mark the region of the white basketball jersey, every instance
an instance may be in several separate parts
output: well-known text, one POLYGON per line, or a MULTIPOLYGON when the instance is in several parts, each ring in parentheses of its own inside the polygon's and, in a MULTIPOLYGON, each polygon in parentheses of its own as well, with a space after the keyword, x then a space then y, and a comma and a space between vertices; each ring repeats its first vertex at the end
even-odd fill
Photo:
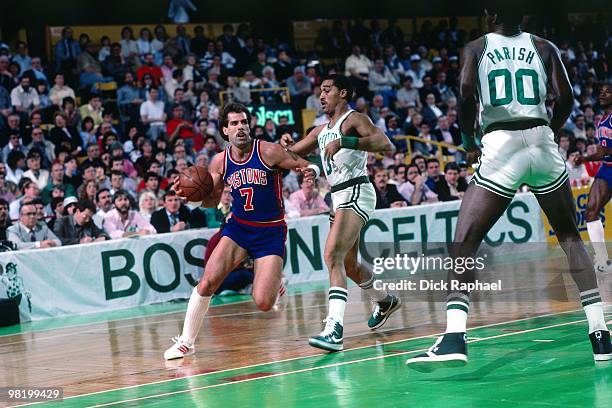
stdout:
POLYGON ((342 148, 337 152, 331 160, 326 160, 325 155, 325 147, 331 142, 342 137, 341 127, 343 122, 354 110, 349 110, 338 119, 333 127, 329 129, 329 122, 318 135, 318 143, 320 151, 321 159, 326 176, 330 186, 334 186, 357 177, 367 176, 367 171, 366 167, 367 161, 367 152, 364 151, 342 148))
POLYGON ((484 131, 490 125, 497 122, 509 122, 530 119, 541 119, 549 121, 545 105, 547 77, 546 68, 536 47, 532 35, 528 33, 523 32, 514 36, 505 36, 495 33, 485 34, 485 43, 483 52, 478 63, 478 91, 480 99, 480 121, 481 127, 484 131))

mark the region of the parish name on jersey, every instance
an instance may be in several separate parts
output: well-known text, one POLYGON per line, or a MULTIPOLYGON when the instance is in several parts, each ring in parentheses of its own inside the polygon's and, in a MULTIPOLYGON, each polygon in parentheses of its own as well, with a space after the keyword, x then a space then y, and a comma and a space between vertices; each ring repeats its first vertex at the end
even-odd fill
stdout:
POLYGON ((236 171, 230 175, 227 179, 227 183, 232 189, 236 189, 245 184, 249 184, 262 185, 264 186, 268 184, 267 175, 266 171, 261 169, 251 168, 243 168, 236 171))
POLYGON ((531 64, 535 55, 535 52, 522 47, 518 48, 518 53, 516 47, 502 47, 499 49, 494 49, 486 53, 486 57, 490 59, 493 64, 496 64, 505 60, 514 60, 523 61, 527 63, 531 64))

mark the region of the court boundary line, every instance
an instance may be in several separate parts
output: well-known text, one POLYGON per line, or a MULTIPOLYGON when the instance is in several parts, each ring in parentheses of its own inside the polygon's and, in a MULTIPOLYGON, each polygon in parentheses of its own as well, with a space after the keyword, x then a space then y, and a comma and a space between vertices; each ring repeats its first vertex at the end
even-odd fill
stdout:
MULTIPOLYGON (((296 370, 259 377, 251 378, 235 381, 192 388, 153 395, 101 404, 91 405, 87 405, 88 408, 102 407, 134 402, 156 398, 160 398, 173 395, 190 393, 194 391, 199 391, 248 382, 296 374, 352 364, 384 359, 391 357, 395 357, 413 353, 426 351, 430 348, 424 348, 390 354, 364 358, 350 361, 336 363, 296 370)), ((581 319, 576 321, 562 323, 514 332, 481 338, 477 340, 468 341, 468 343, 474 343, 522 334, 585 322, 588 319, 581 319)))
MULTIPOLYGON (((270 361, 261 363, 242 366, 188 376, 157 381, 122 387, 65 397, 63 400, 68 400, 93 395, 130 389, 140 387, 165 383, 175 381, 181 381, 186 379, 199 377, 245 369, 260 367, 265 365, 281 363, 303 359, 326 355, 322 353, 312 355, 295 357, 286 359, 270 361)), ((561 312, 557 312, 511 320, 472 327, 468 327, 468 331, 477 329, 481 329, 519 322, 541 318, 552 317, 581 311, 581 308, 561 312)), ((358 350, 375 347, 379 347, 407 341, 412 341, 427 338, 436 337, 444 334, 444 332, 439 332, 419 336, 385 342, 346 349, 343 352, 358 350)), ((43 402, 35 402, 16 406, 27 406, 39 404, 43 402)))

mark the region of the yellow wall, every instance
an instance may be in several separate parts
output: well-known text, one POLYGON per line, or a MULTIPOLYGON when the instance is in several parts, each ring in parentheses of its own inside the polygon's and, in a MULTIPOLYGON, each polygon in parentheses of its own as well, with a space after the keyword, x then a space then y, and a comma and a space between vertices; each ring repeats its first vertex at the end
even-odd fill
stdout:
MULTIPOLYGON (((590 187, 574 188, 573 193, 576 204, 577 218, 578 226, 582 239, 586 242, 590 241, 586 228, 585 215, 586 206, 588 201, 588 195, 590 187)), ((605 207, 604 216, 601 221, 604 223, 605 237, 606 241, 612 241, 612 204, 608 203, 605 207)), ((547 238, 548 242, 558 242, 548 220, 544 213, 542 211, 542 215, 547 238)))

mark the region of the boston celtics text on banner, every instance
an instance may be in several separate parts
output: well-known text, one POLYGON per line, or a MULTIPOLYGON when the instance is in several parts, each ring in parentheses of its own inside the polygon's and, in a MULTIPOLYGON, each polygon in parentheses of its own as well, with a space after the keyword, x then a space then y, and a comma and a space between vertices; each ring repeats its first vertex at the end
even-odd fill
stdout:
MULTIPOLYGON (((19 303, 22 320, 32 320, 126 308, 188 297, 202 273, 203 256, 208 240, 217 230, 207 229, 127 239, 68 247, 0 253, 0 298, 7 298, 19 303)), ((426 242, 448 242, 452 240, 459 207, 458 201, 433 205, 376 211, 362 232, 362 242, 416 242, 426 246, 426 242)), ((289 284, 328 279, 327 272, 322 258, 329 227, 327 216, 314 216, 288 221, 287 253, 284 272, 289 284)), ((534 196, 526 194, 516 196, 504 215, 486 237, 490 246, 503 243, 545 242, 545 234, 540 211, 534 196)), ((373 255, 362 245, 361 256, 366 260, 373 255)))

